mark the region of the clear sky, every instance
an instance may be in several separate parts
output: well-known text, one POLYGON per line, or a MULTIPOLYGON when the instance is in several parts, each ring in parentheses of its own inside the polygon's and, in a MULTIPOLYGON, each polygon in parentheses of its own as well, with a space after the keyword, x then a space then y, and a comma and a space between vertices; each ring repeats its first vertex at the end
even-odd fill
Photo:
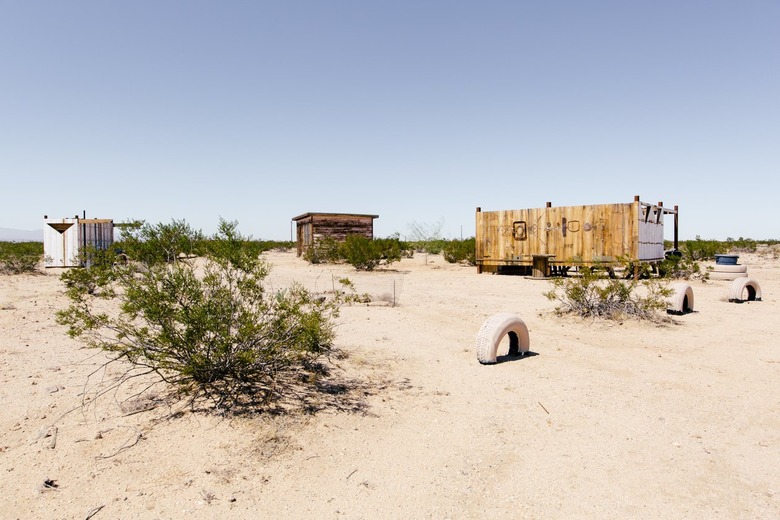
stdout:
POLYGON ((636 194, 644 201, 680 207, 680 238, 780 238, 780 218, 776 213, 780 184, 780 0, 554 0, 286 0, 198 1, 124 0, 64 1, 0 0, 0 228, 41 229, 44 214, 57 218, 86 213, 88 217, 157 222, 183 219, 211 234, 220 217, 239 221, 239 230, 258 239, 290 239, 291 217, 307 212, 376 213, 375 235, 408 234, 410 223, 443 223, 444 237, 473 236, 476 206, 485 211, 567 205, 631 202, 636 194))

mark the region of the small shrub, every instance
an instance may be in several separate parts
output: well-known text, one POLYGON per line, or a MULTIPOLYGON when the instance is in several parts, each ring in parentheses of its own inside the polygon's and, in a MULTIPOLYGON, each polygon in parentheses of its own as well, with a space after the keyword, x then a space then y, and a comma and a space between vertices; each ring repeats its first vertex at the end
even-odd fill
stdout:
POLYGON ((708 278, 707 273, 702 271, 698 262, 690 257, 688 254, 682 254, 680 255, 668 255, 659 265, 659 275, 665 278, 691 280, 689 279, 700 277, 704 279, 708 278))
POLYGON ((29 274, 37 272, 38 266, 43 257, 43 242, 0 242, 0 274, 29 274))
POLYGON ((470 238, 463 240, 453 240, 445 243, 443 250, 443 255, 445 260, 450 263, 464 263, 472 266, 476 266, 476 242, 475 238, 470 238))
POLYGON ((614 278, 606 279, 602 270, 583 266, 580 270, 581 276, 566 278, 554 278, 550 280, 554 287, 544 295, 549 299, 558 301, 559 305, 556 311, 560 314, 575 314, 581 317, 595 317, 613 320, 620 320, 630 317, 652 320, 660 319, 660 311, 665 310, 667 306, 667 299, 671 294, 671 290, 665 287, 659 279, 633 280, 626 280, 614 278), (639 295, 636 290, 640 285, 644 286, 647 294, 643 296, 639 295))
POLYGON ((304 251, 304 259, 313 264, 328 263, 338 263, 343 261, 343 257, 340 243, 331 237, 324 237, 317 240, 314 244, 304 251))
POLYGON ((348 235, 341 249, 343 257, 347 263, 359 270, 371 271, 383 262, 385 265, 401 260, 401 249, 399 241, 395 238, 383 239, 370 239, 360 235, 348 235))
POLYGON ((371 296, 367 293, 359 294, 353 282, 347 278, 339 278, 338 281, 340 289, 334 291, 340 301, 348 305, 359 303, 370 303, 372 300, 371 296))

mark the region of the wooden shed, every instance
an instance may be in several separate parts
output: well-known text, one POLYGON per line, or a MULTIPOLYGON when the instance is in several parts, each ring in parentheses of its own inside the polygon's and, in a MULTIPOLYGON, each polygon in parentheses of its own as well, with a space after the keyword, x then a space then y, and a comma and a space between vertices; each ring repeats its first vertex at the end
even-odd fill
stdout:
POLYGON ((549 202, 545 208, 496 211, 476 211, 476 259, 478 272, 510 271, 512 266, 533 266, 535 276, 546 276, 558 268, 582 265, 617 265, 623 260, 643 262, 657 262, 664 259, 664 215, 674 214, 674 247, 677 248, 678 213, 676 205, 673 209, 664 208, 660 201, 657 205, 642 202, 637 195, 632 203, 553 207, 549 202))
POLYGON ((373 240, 373 222, 379 215, 336 213, 305 213, 291 219, 296 222, 297 238, 297 255, 301 256, 307 249, 313 246, 321 239, 327 237, 340 242, 344 241, 348 235, 361 235, 373 240))
POLYGON ((44 267, 83 267, 79 257, 80 249, 90 246, 100 249, 108 249, 114 242, 114 225, 112 219, 89 219, 76 217, 72 218, 50 219, 44 215, 44 267))

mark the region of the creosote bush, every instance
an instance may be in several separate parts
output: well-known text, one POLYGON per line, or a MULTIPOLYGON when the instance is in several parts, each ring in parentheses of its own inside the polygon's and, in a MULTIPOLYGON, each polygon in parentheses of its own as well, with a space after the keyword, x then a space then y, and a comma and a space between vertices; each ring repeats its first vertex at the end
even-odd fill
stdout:
POLYGON ((43 257, 43 244, 39 242, 0 242, 0 274, 31 274, 36 272, 39 264, 43 257))
POLYGON ((380 265, 388 265, 401 259, 403 252, 403 245, 397 237, 371 239, 361 235, 354 234, 347 236, 344 242, 339 242, 330 237, 319 239, 316 244, 305 251, 304 258, 311 263, 315 264, 324 263, 338 263, 345 262, 360 271, 371 271, 380 265))
POLYGON ((342 247, 342 253, 346 262, 357 270, 371 271, 382 263, 387 265, 401 260, 401 248, 398 240, 393 238, 385 239, 370 239, 360 235, 348 235, 342 247))
POLYGON ((116 243, 116 248, 122 251, 129 257, 148 265, 174 262, 181 256, 193 256, 198 254, 204 237, 200 231, 192 229, 188 223, 183 220, 173 220, 169 223, 159 223, 155 225, 139 222, 137 226, 126 229, 122 232, 122 240, 116 243))
POLYGON ((708 279, 708 273, 700 268, 700 264, 688 254, 683 253, 680 255, 671 255, 664 259, 659 266, 659 272, 662 277, 674 279, 683 279, 688 280, 699 277, 702 281, 708 279))
MULTIPOLYGON (((240 235, 235 222, 222 221, 202 258, 179 258, 177 246, 166 250, 163 256, 152 250, 152 245, 161 235, 151 234, 136 247, 126 250, 127 262, 112 262, 108 253, 90 268, 69 270, 62 275, 71 305, 57 314, 58 322, 68 326, 69 335, 82 339, 87 345, 114 354, 111 360, 127 360, 132 368, 153 374, 193 398, 208 396, 222 409, 241 404, 268 404, 289 392, 316 383, 320 369, 317 359, 331 351, 333 336, 332 320, 338 313, 338 301, 315 298, 301 286, 294 284, 286 289, 269 293, 262 283, 271 268, 240 235)), ((187 224, 175 223, 182 236, 191 235, 187 224)), ((164 243, 185 243, 167 238, 164 243)))
POLYGON ((472 266, 476 266, 476 239, 472 237, 462 240, 453 240, 446 242, 443 247, 443 255, 445 260, 450 263, 463 263, 472 266))
POLYGON ((621 320, 632 317, 640 319, 661 320, 662 316, 660 312, 666 309, 671 291, 660 278, 651 278, 636 280, 629 280, 613 278, 606 278, 604 270, 591 267, 581 267, 579 276, 550 279, 553 288, 544 295, 549 299, 558 301, 559 305, 556 310, 559 314, 573 314, 583 317, 603 318, 613 320, 621 320), (644 288, 641 295, 637 290, 640 286, 644 288))
POLYGON ((315 244, 304 252, 304 259, 313 264, 330 263, 338 263, 343 261, 343 256, 340 243, 331 237, 323 237, 317 240, 315 244))

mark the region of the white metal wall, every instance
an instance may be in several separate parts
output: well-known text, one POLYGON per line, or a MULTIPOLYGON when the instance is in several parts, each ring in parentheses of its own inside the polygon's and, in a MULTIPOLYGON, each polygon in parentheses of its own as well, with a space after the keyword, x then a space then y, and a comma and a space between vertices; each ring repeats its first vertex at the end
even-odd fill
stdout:
POLYGON ((44 267, 78 267, 82 265, 79 260, 79 251, 81 247, 91 246, 101 249, 106 249, 113 244, 113 221, 106 219, 81 219, 77 218, 51 219, 46 218, 44 222, 44 267))
POLYGON ((44 265, 47 267, 66 267, 79 265, 77 261, 79 244, 77 218, 68 218, 64 219, 45 219, 44 224, 44 265))
POLYGON ((660 260, 664 258, 664 236, 663 211, 660 207, 653 205, 641 205, 639 213, 639 260, 645 261, 660 260))

